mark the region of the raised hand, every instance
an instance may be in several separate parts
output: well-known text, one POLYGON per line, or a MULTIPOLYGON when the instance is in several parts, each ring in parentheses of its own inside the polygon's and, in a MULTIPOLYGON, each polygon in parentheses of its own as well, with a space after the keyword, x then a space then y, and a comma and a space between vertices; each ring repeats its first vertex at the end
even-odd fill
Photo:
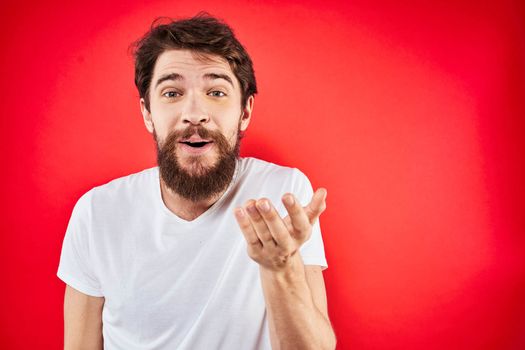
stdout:
POLYGON ((271 202, 265 198, 248 200, 243 207, 236 207, 235 212, 235 217, 247 242, 249 256, 263 267, 270 270, 281 270, 286 268, 303 243, 309 239, 313 226, 321 214, 326 208, 326 200, 327 190, 320 187, 314 194, 308 206, 302 207, 293 194, 287 193, 282 197, 282 201, 289 215, 282 219, 271 202))

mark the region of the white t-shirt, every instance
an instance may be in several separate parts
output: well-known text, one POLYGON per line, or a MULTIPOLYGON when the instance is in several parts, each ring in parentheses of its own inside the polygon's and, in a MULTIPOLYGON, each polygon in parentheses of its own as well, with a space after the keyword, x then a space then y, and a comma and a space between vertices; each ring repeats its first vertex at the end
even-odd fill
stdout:
MULTIPOLYGON (((233 179, 224 195, 211 207, 196 219, 189 221, 179 218, 166 207, 161 197, 158 167, 152 168, 115 180, 91 190, 81 197, 74 208, 65 236, 57 276, 67 284, 88 295, 106 298, 102 316, 104 349, 207 349, 271 349, 267 324, 264 298, 260 281, 258 264, 248 257, 245 240, 233 215, 234 208, 243 205, 248 199, 269 198, 283 217, 287 215, 280 198, 286 192, 293 192, 304 206, 309 202, 313 193, 307 177, 299 170, 280 166, 253 158, 240 158, 237 163, 233 179)), ((300 253, 305 264, 327 267, 318 221, 310 239, 302 247, 300 253)))

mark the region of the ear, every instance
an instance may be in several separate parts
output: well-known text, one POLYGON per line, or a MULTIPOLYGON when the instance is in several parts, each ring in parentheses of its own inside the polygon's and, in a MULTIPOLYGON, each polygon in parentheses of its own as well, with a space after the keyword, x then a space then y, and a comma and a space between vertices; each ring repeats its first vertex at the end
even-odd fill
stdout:
POLYGON ((150 134, 153 134, 154 130, 154 125, 152 119, 152 117, 150 111, 146 108, 145 101, 142 97, 140 100, 140 105, 141 111, 146 128, 150 134))
POLYGON ((243 110, 241 117, 240 130, 244 132, 247 128, 250 122, 252 114, 254 102, 254 97, 252 94, 247 100, 246 104, 243 110))

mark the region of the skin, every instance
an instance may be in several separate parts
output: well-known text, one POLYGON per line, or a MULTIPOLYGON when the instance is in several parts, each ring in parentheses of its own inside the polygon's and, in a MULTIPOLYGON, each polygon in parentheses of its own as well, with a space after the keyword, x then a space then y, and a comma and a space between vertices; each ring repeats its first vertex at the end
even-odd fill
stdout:
MULTIPOLYGON (((236 208, 234 215, 248 244, 248 255, 258 263, 268 315, 271 342, 274 349, 335 349, 335 337, 328 318, 326 295, 323 277, 320 266, 304 266, 298 249, 310 236, 313 225, 325 207, 326 190, 320 188, 314 195, 311 202, 303 209, 292 194, 284 194, 283 202, 289 214, 285 219, 280 217, 268 199, 251 199, 242 207, 236 208), (293 205, 288 202, 289 198, 293 199, 293 205)), ((162 142, 172 130, 183 130, 192 125, 201 125, 211 130, 220 131, 232 146, 236 143, 238 130, 245 131, 249 125, 253 108, 254 99, 252 95, 241 108, 241 87, 226 60, 212 55, 205 60, 196 57, 188 50, 170 50, 160 54, 155 66, 149 94, 151 107, 148 111, 143 98, 139 101, 146 129, 157 134, 158 139, 162 142)), ((105 299, 88 296, 67 286, 64 307, 66 349, 102 349, 102 307, 105 299)), ((173 213, 185 220, 194 220, 215 203, 224 193, 196 202, 189 201, 170 190, 161 179, 161 192, 164 203, 173 213)), ((218 149, 213 145, 206 153, 199 156, 201 165, 212 166, 217 162, 218 149)), ((182 147, 177 147, 175 151, 182 166, 191 172, 194 163, 189 161, 191 155, 182 147)))
POLYGON ((76 349, 88 350, 103 349, 102 324, 102 312, 105 299, 102 297, 97 297, 89 296, 67 285, 64 300, 64 349, 69 350, 78 350, 76 349))

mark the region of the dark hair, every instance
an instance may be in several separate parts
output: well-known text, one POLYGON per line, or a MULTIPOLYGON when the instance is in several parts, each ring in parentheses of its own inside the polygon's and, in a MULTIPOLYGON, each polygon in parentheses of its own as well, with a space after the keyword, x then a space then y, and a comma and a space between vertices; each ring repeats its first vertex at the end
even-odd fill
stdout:
POLYGON ((177 49, 188 49, 198 54, 211 55, 217 55, 227 60, 234 74, 241 84, 241 108, 244 108, 249 97, 257 93, 256 82, 252 62, 247 52, 234 35, 233 31, 228 25, 206 13, 201 12, 194 17, 177 20, 171 20, 166 24, 159 24, 159 18, 153 22, 150 30, 140 39, 132 45, 135 62, 135 84, 139 92, 140 97, 144 98, 146 108, 150 111, 149 91, 152 79, 154 67, 158 57, 166 50, 177 49))

